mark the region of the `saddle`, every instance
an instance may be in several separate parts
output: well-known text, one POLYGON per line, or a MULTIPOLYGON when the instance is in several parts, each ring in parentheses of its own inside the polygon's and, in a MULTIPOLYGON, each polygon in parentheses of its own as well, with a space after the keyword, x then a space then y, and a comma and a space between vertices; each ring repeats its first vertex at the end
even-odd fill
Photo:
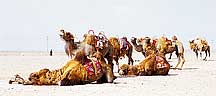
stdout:
POLYGON ((156 61, 157 69, 161 68, 165 68, 168 67, 164 60, 164 58, 160 56, 156 56, 156 61))
POLYGON ((120 39, 120 49, 125 49, 126 51, 129 47, 129 42, 123 39, 120 39))
POLYGON ((88 77, 91 77, 89 78, 97 76, 102 72, 102 67, 100 62, 96 60, 92 60, 88 59, 85 63, 84 67, 85 67, 88 74, 87 78, 88 77))

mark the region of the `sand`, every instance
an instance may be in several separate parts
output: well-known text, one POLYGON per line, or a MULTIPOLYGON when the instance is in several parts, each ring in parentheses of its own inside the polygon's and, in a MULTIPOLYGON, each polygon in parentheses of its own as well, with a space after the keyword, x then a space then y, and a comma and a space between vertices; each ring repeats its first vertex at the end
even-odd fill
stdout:
MULTIPOLYGON (((115 96, 119 95, 124 96, 182 96, 216 96, 214 95, 216 88, 216 63, 215 52, 212 52, 212 56, 206 62, 200 59, 196 59, 195 54, 188 49, 185 53, 185 57, 186 61, 183 70, 175 70, 171 69, 168 76, 144 76, 128 77, 118 76, 118 72, 117 74, 115 65, 115 75, 119 77, 113 83, 97 84, 92 84, 69 86, 36 86, 28 85, 12 84, 8 84, 8 80, 12 78, 15 74, 19 74, 26 79, 31 72, 37 71, 42 68, 57 69, 64 65, 68 60, 67 56, 63 53, 54 53, 54 56, 48 56, 48 54, 39 52, 0 52, 0 96, 115 96)), ((134 52, 133 55, 134 61, 143 60, 144 58, 140 53, 134 52)), ((176 56, 173 54, 173 59, 169 60, 170 64, 174 66, 177 62, 176 56)), ((127 63, 127 58, 120 60, 120 64, 127 63)))

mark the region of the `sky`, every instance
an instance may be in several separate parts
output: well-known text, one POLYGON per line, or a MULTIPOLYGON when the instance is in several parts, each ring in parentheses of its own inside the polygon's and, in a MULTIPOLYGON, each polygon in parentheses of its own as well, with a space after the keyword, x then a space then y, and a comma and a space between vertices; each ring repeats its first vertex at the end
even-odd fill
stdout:
POLYGON ((132 37, 143 37, 148 36, 153 37, 157 37, 164 35, 170 38, 175 35, 182 41, 186 49, 188 49, 188 41, 198 37, 205 38, 214 49, 216 42, 215 38, 216 30, 216 0, 0 0, 0 23, 1 29, 0 34, 0 51, 46 51, 52 49, 55 51, 64 51, 64 46, 65 42, 61 40, 58 33, 61 28, 74 34, 76 41, 82 40, 83 34, 87 33, 90 29, 94 30, 96 34, 100 31, 104 31, 107 37, 114 36, 121 37, 126 36, 130 39, 132 37))

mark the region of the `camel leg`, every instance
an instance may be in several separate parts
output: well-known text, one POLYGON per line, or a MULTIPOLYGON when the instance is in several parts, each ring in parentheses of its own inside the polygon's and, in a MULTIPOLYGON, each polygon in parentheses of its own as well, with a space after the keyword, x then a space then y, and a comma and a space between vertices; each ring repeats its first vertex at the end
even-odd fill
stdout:
POLYGON ((114 57, 114 61, 115 59, 117 67, 118 69, 118 73, 119 71, 119 61, 118 63, 119 58, 118 57, 114 57))
POLYGON ((206 58, 202 59, 206 61, 207 55, 207 51, 205 51, 205 57, 206 58))
POLYGON ((178 62, 175 68, 176 69, 182 70, 183 64, 184 66, 185 61, 183 53, 179 53, 178 62), (178 68, 179 64, 181 64, 180 68, 178 68))
POLYGON ((97 79, 97 83, 112 83, 117 77, 114 76, 112 69, 110 65, 105 65, 103 68, 103 72, 104 72, 102 76, 98 81, 97 79))
POLYGON ((171 59, 172 55, 172 53, 170 53, 170 57, 167 59, 171 59))
POLYGON ((142 52, 143 56, 146 57, 145 52, 142 52))
POLYGON ((114 76, 114 74, 111 67, 108 66, 107 68, 106 75, 105 73, 106 77, 108 83, 113 83, 113 81, 118 77, 114 76))
POLYGON ((128 65, 131 65, 129 64, 133 65, 133 61, 134 62, 132 58, 133 57, 128 57, 128 65))
POLYGON ((180 62, 180 57, 178 57, 178 62, 174 69, 179 69, 181 68, 176 68, 179 66, 180 62))
POLYGON ((182 54, 178 57, 181 57, 182 62, 181 66, 181 70, 185 62, 184 55, 182 54))
POLYGON ((197 51, 195 52, 196 54, 197 60, 198 58, 198 52, 197 51))
POLYGON ((202 53, 200 51, 200 58, 202 58, 202 53))
POLYGON ((106 58, 108 62, 109 66, 110 64, 113 72, 114 66, 113 61, 113 57, 112 56, 108 56, 107 54, 106 58))
POLYGON ((210 58, 210 47, 208 45, 208 50, 207 50, 210 58))

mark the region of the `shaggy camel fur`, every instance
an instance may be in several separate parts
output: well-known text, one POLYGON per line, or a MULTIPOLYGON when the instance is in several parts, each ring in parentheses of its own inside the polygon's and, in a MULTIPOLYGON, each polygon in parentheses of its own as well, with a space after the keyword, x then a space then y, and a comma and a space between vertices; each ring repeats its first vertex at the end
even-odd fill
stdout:
POLYGON ((98 83, 105 83, 107 82, 112 83, 115 78, 112 71, 111 66, 105 63, 104 59, 101 53, 97 52, 92 56, 96 57, 92 59, 88 59, 84 52, 85 51, 78 51, 75 56, 73 60, 68 61, 66 65, 60 69, 51 71, 48 69, 42 69, 37 72, 35 72, 31 73, 28 80, 25 80, 18 75, 17 74, 15 80, 10 80, 9 83, 18 82, 25 85, 56 85, 58 84, 62 86, 72 85, 83 84, 92 83, 90 82, 98 81, 98 83))
POLYGON ((164 57, 153 55, 155 54, 152 54, 147 57, 141 62, 137 65, 133 66, 131 65, 123 64, 120 68, 119 74, 122 75, 145 75, 149 76, 154 75, 167 75, 169 71, 170 67, 170 65, 166 60, 164 57))

